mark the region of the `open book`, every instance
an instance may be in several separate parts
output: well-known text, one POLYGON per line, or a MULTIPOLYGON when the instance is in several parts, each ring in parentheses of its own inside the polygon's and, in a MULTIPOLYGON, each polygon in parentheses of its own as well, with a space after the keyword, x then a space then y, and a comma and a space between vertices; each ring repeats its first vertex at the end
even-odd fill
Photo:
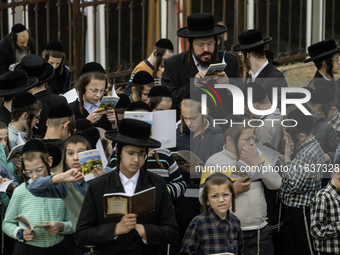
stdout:
POLYGON ((241 179, 247 177, 248 181, 254 181, 262 178, 262 173, 256 168, 252 168, 252 167, 241 160, 236 163, 230 166, 230 173, 231 171, 230 178, 233 180, 241 179))
POLYGON ((93 171, 94 167, 98 169, 99 167, 103 168, 101 157, 99 149, 94 149, 92 150, 85 151, 78 153, 79 159, 81 166, 82 173, 84 174, 85 180, 86 181, 88 181, 94 178, 95 178, 95 176, 92 171, 93 171))
POLYGON ((6 191, 8 187, 13 181, 14 180, 10 180, 6 181, 0 184, 0 192, 5 193, 6 193, 6 191))
POLYGON ((22 152, 21 154, 23 148, 25 144, 21 144, 19 145, 18 145, 13 148, 12 149, 9 154, 7 158, 7 162, 12 162, 16 160, 20 157, 22 156, 22 152))
POLYGON ((104 194, 104 216, 107 217, 122 216, 128 213, 134 213, 140 216, 147 214, 155 210, 155 187, 151 187, 151 188, 141 191, 129 196, 125 193, 110 193, 104 194))
POLYGON ((210 64, 207 71, 205 75, 205 77, 210 76, 214 76, 223 71, 224 71, 225 67, 226 67, 226 63, 218 63, 214 64, 210 64))
POLYGON ((20 214, 14 218, 15 221, 16 219, 16 221, 21 223, 25 226, 31 230, 32 230, 36 227, 44 228, 50 226, 50 223, 47 222, 34 225, 33 227, 31 223, 23 214, 20 214))
POLYGON ((202 165, 204 164, 195 154, 190 151, 186 150, 179 150, 181 151, 172 152, 172 154, 178 165, 190 164, 191 165, 202 165))
POLYGON ((114 109, 119 100, 119 97, 111 96, 104 96, 101 101, 100 106, 99 104, 98 108, 105 108, 106 112, 108 110, 110 110, 114 109))

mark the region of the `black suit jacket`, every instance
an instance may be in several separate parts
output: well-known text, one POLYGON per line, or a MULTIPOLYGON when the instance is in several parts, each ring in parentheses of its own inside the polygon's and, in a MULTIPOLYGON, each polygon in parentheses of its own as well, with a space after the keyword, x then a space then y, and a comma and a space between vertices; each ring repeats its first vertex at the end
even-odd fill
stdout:
POLYGON ((265 89, 269 99, 271 103, 272 101, 272 88, 277 86, 278 90, 278 103, 277 107, 281 109, 281 88, 284 87, 288 87, 287 83, 284 76, 278 69, 273 66, 271 62, 269 62, 267 66, 261 71, 255 80, 255 82, 262 86, 265 89))
POLYGON ((57 104, 62 103, 67 105, 67 101, 65 97, 53 94, 48 90, 46 90, 48 89, 41 91, 34 94, 35 97, 41 102, 42 106, 42 111, 41 111, 39 123, 37 125, 38 129, 33 128, 34 134, 34 135, 40 137, 44 137, 45 134, 47 129, 46 125, 47 117, 48 119, 48 114, 52 107, 57 104))
POLYGON ((160 248, 161 244, 166 244, 177 240, 178 229, 170 196, 166 187, 164 180, 159 176, 152 173, 148 173, 147 184, 143 185, 143 174, 141 171, 135 191, 135 193, 154 186, 156 186, 155 211, 146 215, 137 218, 137 223, 144 225, 147 239, 147 244, 144 243, 135 228, 127 234, 121 235, 115 240, 114 235, 116 224, 120 221, 121 217, 104 218, 103 195, 107 193, 124 192, 123 187, 117 187, 115 171, 111 172, 93 180, 90 185, 84 200, 77 225, 75 234, 76 242, 80 245, 95 245, 95 254, 132 254, 136 255, 153 254, 161 254, 160 248))
MULTIPOLYGON (((198 71, 197 67, 193 61, 188 62, 189 51, 184 52, 176 55, 166 60, 164 64, 164 71, 162 77, 161 84, 169 89, 172 94, 173 100, 173 107, 177 108, 185 95, 190 92, 190 78, 194 78, 198 71)), ((228 64, 224 70, 229 78, 241 78, 238 67, 238 60, 236 56, 230 53, 223 51, 219 51, 218 54, 221 63, 224 55, 225 62, 228 64)))

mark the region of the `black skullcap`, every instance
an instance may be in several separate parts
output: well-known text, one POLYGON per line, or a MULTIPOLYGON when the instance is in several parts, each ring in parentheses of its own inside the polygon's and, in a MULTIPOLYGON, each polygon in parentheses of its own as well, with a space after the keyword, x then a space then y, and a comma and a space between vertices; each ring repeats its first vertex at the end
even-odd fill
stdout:
POLYGON ((172 51, 174 50, 173 44, 172 44, 171 40, 164 38, 161 39, 155 43, 155 47, 156 45, 157 47, 166 49, 172 51))
POLYGON ((60 42, 58 41, 51 41, 53 42, 49 42, 46 47, 45 49, 48 50, 60 52, 64 53, 63 47, 62 46, 60 42))
POLYGON ((96 127, 92 127, 83 131, 82 134, 86 137, 90 144, 92 149, 96 149, 96 145, 99 139, 100 139, 100 135, 99 131, 96 127))
POLYGON ((117 94, 119 97, 120 98, 118 102, 115 107, 115 109, 121 109, 125 108, 125 109, 130 105, 131 101, 127 95, 122 93, 123 94, 117 94))
POLYGON ((156 86, 152 88, 151 89, 149 92, 148 96, 149 98, 156 97, 167 97, 171 98, 171 93, 168 88, 167 88, 163 86, 156 86))
POLYGON ((217 178, 226 179, 230 181, 231 182, 232 182, 230 178, 226 175, 222 173, 218 172, 216 173, 215 173, 209 176, 205 181, 205 183, 210 180, 213 179, 217 178))
POLYGON ((335 95, 330 88, 323 86, 319 87, 318 87, 312 92, 310 101, 314 103, 321 104, 329 103, 335 99, 335 95))
POLYGON ((61 103, 57 103, 59 104, 54 105, 50 110, 48 114, 48 118, 57 118, 55 119, 69 117, 73 115, 73 113, 71 109, 68 105, 61 103))
POLYGON ((133 85, 141 85, 139 86, 146 85, 152 83, 154 83, 154 79, 148 72, 144 71, 138 71, 134 76, 132 81, 133 85))
POLYGON ((260 102, 265 99, 267 95, 265 89, 257 83, 253 82, 249 82, 251 83, 247 83, 243 89, 244 97, 247 102, 248 100, 248 89, 249 87, 253 88, 253 99, 252 97, 253 103, 255 103, 260 102))
POLYGON ((312 130, 313 128, 313 123, 314 121, 313 116, 309 115, 305 115, 305 114, 300 111, 302 110, 296 109, 289 113, 288 112, 287 118, 295 120, 297 123, 298 124, 294 127, 292 127, 302 132, 308 132, 312 130))
POLYGON ((138 101, 136 102, 130 103, 130 104, 127 108, 126 110, 129 111, 135 111, 144 110, 150 112, 152 111, 149 105, 144 102, 140 101, 138 101))
POLYGON ((48 150, 49 156, 52 156, 53 159, 51 168, 53 168, 59 165, 61 161, 62 157, 62 153, 59 147, 51 142, 47 140, 43 140, 48 150))
POLYGON ((24 24, 18 23, 14 25, 13 26, 11 30, 12 33, 19 33, 24 31, 28 29, 23 25, 24 24))
POLYGON ((28 92, 20 92, 15 95, 12 102, 12 108, 21 108, 29 106, 35 103, 37 100, 35 96, 28 92))
POLYGON ((86 119, 77 119, 76 122, 76 130, 79 131, 83 131, 89 128, 94 127, 93 123, 90 120, 86 119))
POLYGON ((47 147, 42 140, 34 139, 32 139, 25 143, 25 144, 22 150, 22 154, 29 152, 37 152, 46 153, 48 154, 49 152, 47 147))
POLYGON ((86 73, 101 73, 106 74, 106 72, 102 66, 102 65, 96 62, 88 62, 90 63, 86 63, 83 67, 81 71, 81 75, 85 74, 86 73))

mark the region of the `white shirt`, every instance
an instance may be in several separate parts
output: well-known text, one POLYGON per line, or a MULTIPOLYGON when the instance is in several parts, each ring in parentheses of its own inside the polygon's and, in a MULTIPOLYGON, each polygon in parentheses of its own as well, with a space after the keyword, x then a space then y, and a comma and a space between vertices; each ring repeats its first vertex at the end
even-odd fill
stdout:
POLYGON ((124 188, 125 193, 128 195, 133 195, 135 193, 135 189, 137 185, 138 179, 140 174, 140 170, 138 170, 135 175, 131 178, 130 179, 125 176, 120 170, 119 172, 119 176, 122 184, 124 188))
POLYGON ((255 73, 254 74, 253 70, 250 70, 250 74, 251 76, 252 82, 255 82, 255 80, 262 70, 269 64, 269 63, 267 59, 266 61, 260 69, 255 73))

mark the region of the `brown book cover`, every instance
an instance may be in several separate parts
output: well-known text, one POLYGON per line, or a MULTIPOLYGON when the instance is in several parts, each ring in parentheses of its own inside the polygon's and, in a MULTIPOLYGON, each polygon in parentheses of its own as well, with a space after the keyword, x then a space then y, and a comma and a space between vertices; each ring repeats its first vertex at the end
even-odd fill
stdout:
POLYGON ((104 214, 105 218, 109 217, 113 217, 122 216, 128 213, 134 213, 140 216, 147 214, 155 210, 155 187, 151 187, 151 188, 138 192, 130 196, 126 195, 126 193, 110 193, 104 194, 104 214))

